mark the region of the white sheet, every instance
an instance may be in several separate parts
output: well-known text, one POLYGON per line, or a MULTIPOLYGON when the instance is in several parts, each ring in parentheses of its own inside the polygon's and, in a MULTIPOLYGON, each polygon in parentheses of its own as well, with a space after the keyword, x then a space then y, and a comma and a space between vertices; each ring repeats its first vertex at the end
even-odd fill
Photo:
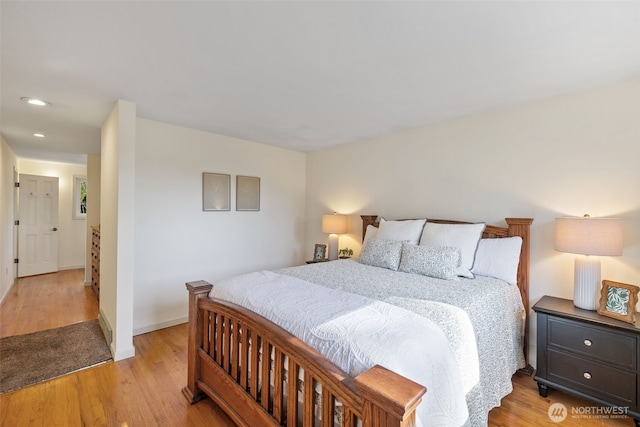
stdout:
POLYGON ((458 426, 468 424, 468 414, 463 384, 456 359, 443 332, 431 321, 410 311, 362 296, 331 289, 295 278, 268 271, 263 271, 240 276, 217 283, 210 296, 227 300, 247 308, 274 322, 314 348, 350 375, 355 376, 378 364, 398 373, 437 392, 427 393, 417 411, 417 422, 419 426, 458 426))

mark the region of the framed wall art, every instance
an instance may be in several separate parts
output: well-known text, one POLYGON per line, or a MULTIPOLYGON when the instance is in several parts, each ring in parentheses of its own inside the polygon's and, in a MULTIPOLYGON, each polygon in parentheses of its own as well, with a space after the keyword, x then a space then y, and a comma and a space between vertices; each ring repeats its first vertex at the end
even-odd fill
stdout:
POLYGON ((602 282, 601 295, 599 305, 597 312, 602 315, 610 317, 630 323, 635 323, 635 317, 636 305, 638 301, 638 295, 640 287, 633 285, 617 282, 604 280, 602 282))
POLYGON ((209 173, 203 173, 202 180, 203 202, 203 211, 230 211, 230 180, 231 176, 227 174, 209 173))
POLYGON ((239 175, 236 178, 236 211, 260 211, 260 177, 243 176, 239 175))

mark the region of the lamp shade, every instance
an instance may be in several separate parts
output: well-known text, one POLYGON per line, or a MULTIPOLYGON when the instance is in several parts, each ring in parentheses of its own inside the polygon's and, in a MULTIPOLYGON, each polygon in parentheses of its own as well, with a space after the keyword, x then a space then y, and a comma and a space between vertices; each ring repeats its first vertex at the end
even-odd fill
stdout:
POLYGON ((348 231, 347 226, 347 216, 343 215, 333 214, 328 215, 322 215, 322 232, 332 234, 343 234, 348 231))
POLYGON ((608 256, 617 256, 622 255, 623 241, 622 221, 618 218, 591 218, 587 216, 581 218, 579 217, 556 218, 555 227, 555 249, 558 251, 585 255, 608 256))

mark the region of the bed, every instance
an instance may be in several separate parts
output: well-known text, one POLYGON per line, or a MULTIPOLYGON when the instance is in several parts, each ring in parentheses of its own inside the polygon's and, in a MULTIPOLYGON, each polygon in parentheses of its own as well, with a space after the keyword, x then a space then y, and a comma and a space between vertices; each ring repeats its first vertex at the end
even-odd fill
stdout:
MULTIPOLYGON (((237 425, 342 426, 486 425, 488 411, 512 390, 510 379, 515 371, 526 367, 529 265, 529 218, 506 218, 506 228, 482 224, 474 252, 489 249, 494 242, 519 241, 511 282, 486 276, 477 270, 474 278, 458 278, 465 253, 450 247, 422 247, 410 238, 387 239, 389 230, 420 226, 421 234, 436 239, 443 226, 478 228, 477 224, 444 220, 379 221, 376 215, 363 215, 363 248, 361 261, 343 260, 244 275, 212 285, 202 281, 187 283, 189 302, 188 377, 183 393, 192 404, 209 396, 237 425), (416 273, 408 260, 436 252, 443 265, 457 263, 456 277, 435 278, 416 273), (372 248, 389 245, 402 250, 396 269, 375 265, 381 257, 372 248), (374 227, 382 236, 367 243, 374 227)), ((498 258, 497 265, 510 263, 498 258)))

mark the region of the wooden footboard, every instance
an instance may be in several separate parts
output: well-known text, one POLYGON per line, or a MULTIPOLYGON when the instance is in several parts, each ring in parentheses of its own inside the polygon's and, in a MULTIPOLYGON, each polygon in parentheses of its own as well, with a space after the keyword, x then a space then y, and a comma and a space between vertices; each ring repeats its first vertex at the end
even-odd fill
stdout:
POLYGON ((225 411, 238 426, 330 426, 355 427, 360 419, 363 426, 380 427, 407 427, 415 425, 415 410, 426 390, 423 386, 377 365, 353 379, 316 351, 275 324, 248 310, 234 304, 207 297, 213 286, 205 281, 186 283, 189 294, 188 381, 183 393, 190 402, 194 403, 208 396, 225 411))

